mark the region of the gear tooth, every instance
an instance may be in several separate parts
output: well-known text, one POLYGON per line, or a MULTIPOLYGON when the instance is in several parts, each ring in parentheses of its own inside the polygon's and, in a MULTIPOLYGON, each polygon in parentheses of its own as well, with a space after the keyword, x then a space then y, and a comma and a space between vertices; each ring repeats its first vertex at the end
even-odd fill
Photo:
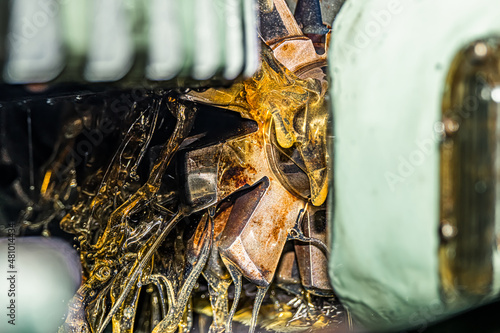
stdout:
POLYGON ((329 30, 323 23, 320 4, 318 0, 298 0, 294 15, 295 18, 300 27, 301 27, 304 34, 312 34, 323 35, 327 34, 329 30))

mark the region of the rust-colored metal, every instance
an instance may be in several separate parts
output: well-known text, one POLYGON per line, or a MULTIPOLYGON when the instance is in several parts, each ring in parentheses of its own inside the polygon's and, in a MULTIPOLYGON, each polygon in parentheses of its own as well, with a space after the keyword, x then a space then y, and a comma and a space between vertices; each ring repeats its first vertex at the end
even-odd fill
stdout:
MULTIPOLYGON (((333 290, 328 277, 328 261, 327 254, 315 245, 301 242, 295 240, 295 250, 302 284, 306 290, 315 295, 320 296, 333 296, 333 290)), ((302 228, 304 236, 316 239, 321 241, 327 243, 328 234, 325 207, 310 207, 307 211, 302 222, 302 228)))
MULTIPOLYGON (((323 328, 336 321, 337 311, 331 302, 332 291, 327 279, 325 246, 327 231, 321 216, 328 191, 329 158, 326 147, 328 114, 324 97, 328 86, 325 76, 326 52, 319 54, 315 50, 327 49, 328 36, 314 36, 314 42, 304 34, 283 0, 260 0, 260 16, 273 24, 259 29, 263 40, 261 68, 255 76, 224 89, 210 89, 185 93, 169 91, 147 92, 143 101, 132 103, 126 117, 116 124, 118 141, 106 148, 101 160, 90 160, 75 186, 75 162, 68 157, 82 128, 93 125, 98 118, 81 117, 68 121, 60 147, 46 173, 41 192, 44 203, 57 203, 58 198, 74 192, 78 195, 71 206, 65 204, 57 213, 63 216, 60 226, 77 237, 84 272, 82 284, 71 302, 66 320, 60 332, 103 333, 110 324, 115 332, 147 331, 157 333, 180 331, 188 332, 193 325, 192 296, 198 293, 196 286, 201 275, 205 278, 213 319, 210 332, 231 332, 233 317, 249 316, 251 333, 255 328, 260 307, 273 281, 293 294, 288 301, 278 300, 281 309, 263 313, 276 329, 323 328), (196 144, 206 133, 190 134, 201 104, 207 111, 216 107, 238 112, 248 126, 232 136, 196 144), (240 297, 249 283, 257 286, 252 309, 238 313, 240 297), (229 284, 234 284, 234 299, 229 309, 229 284), (53 176, 62 169, 66 172, 61 182, 53 176)), ((276 305, 264 304, 267 310, 276 305)))
POLYGON ((276 284, 281 288, 293 294, 299 295, 302 290, 301 281, 298 268, 298 265, 294 249, 293 248, 288 251, 284 252, 281 256, 280 262, 276 274, 276 284))
POLYGON ((227 89, 210 89, 202 93, 192 92, 185 97, 191 100, 215 105, 239 112, 245 117, 256 121, 259 125, 260 137, 246 138, 247 142, 241 143, 234 151, 238 154, 252 156, 254 148, 269 143, 269 127, 274 125, 275 135, 279 146, 283 148, 289 148, 293 146, 299 151, 310 183, 311 201, 314 205, 319 206, 325 201, 328 188, 328 156, 326 146, 326 133, 328 114, 324 98, 324 86, 327 82, 314 79, 302 80, 278 63, 269 51, 264 51, 262 68, 255 78, 227 89))

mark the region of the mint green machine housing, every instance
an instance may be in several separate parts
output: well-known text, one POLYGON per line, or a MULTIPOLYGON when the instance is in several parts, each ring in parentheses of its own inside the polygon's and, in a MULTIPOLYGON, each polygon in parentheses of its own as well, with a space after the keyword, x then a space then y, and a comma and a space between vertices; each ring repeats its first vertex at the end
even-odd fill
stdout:
POLYGON ((385 330, 418 327, 447 317, 458 312, 492 300, 500 291, 500 260, 496 247, 493 256, 493 284, 489 294, 476 302, 446 302, 442 296, 439 270, 440 140, 442 133, 441 107, 447 75, 455 55, 466 45, 476 40, 493 36, 500 36, 500 3, 496 0, 420 0, 348 0, 334 22, 329 58, 332 83, 331 100, 335 136, 333 177, 334 207, 330 216, 332 249, 329 270, 334 290, 356 321, 369 328, 385 330))

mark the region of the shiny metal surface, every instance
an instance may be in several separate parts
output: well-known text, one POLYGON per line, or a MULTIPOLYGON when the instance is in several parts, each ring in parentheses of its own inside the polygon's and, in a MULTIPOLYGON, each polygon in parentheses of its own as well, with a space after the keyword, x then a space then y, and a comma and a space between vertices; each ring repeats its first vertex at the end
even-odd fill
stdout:
POLYGON ((492 38, 471 43, 456 55, 448 74, 443 102, 443 115, 444 137, 441 147, 441 197, 440 222, 441 243, 439 251, 440 261, 440 275, 445 299, 455 306, 463 302, 479 300, 491 293, 493 282, 493 254, 496 249, 498 222, 498 202, 500 165, 498 161, 500 149, 500 136, 498 123, 500 108, 500 99, 495 95, 500 86, 500 43, 498 39, 492 38))

